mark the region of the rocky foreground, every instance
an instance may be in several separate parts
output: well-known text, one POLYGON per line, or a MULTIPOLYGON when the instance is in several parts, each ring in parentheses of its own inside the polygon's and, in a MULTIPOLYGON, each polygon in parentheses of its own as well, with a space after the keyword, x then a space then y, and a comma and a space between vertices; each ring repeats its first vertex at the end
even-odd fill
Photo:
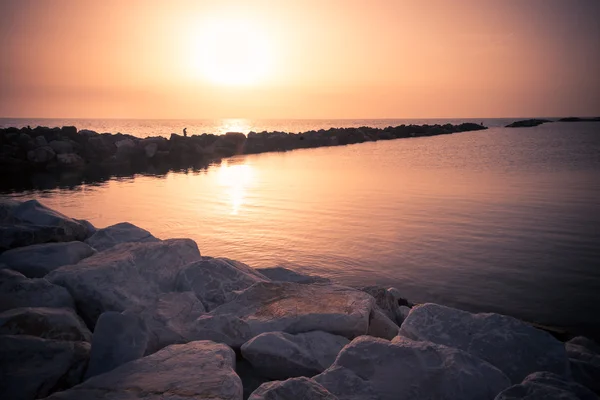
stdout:
POLYGON ((198 399, 307 400, 524 399, 597 399, 600 392, 600 345, 581 336, 564 343, 546 332, 511 317, 497 314, 474 314, 436 304, 411 305, 397 289, 378 287, 351 288, 339 285, 324 278, 299 274, 282 268, 254 269, 233 259, 202 257, 195 242, 188 239, 160 240, 141 228, 125 222, 98 230, 86 221, 71 219, 33 200, 24 202, 4 200, 0 208, 0 399, 137 399, 168 400, 198 399))
POLYGON ((87 168, 91 167, 142 172, 150 168, 171 168, 176 169, 204 165, 222 158, 240 154, 247 154, 341 145, 391 139, 439 135, 467 131, 487 129, 479 124, 464 123, 459 125, 404 125, 382 129, 366 127, 354 128, 332 128, 328 130, 310 131, 298 134, 282 132, 250 132, 247 136, 241 133, 231 132, 224 135, 207 134, 186 136, 171 134, 170 138, 160 137, 139 138, 125 134, 98 133, 90 130, 78 130, 73 126, 58 128, 39 127, 33 128, 12 128, 0 129, 0 171, 29 172, 87 168))

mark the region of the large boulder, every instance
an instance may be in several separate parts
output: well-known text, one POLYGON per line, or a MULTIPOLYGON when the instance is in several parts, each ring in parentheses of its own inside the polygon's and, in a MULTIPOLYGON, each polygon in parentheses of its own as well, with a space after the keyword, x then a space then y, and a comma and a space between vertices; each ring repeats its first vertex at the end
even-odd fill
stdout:
POLYGON ((580 336, 578 336, 565 343, 567 354, 569 358, 569 362, 573 379, 577 382, 585 386, 600 396, 600 346, 590 339, 580 336))
POLYGON ((53 149, 49 146, 44 145, 28 151, 27 156, 28 161, 37 164, 45 164, 53 160, 57 156, 53 149))
POLYGON ((265 282, 270 280, 243 263, 225 258, 202 257, 202 259, 192 263, 187 266, 180 272, 177 283, 178 289, 182 291, 193 291, 202 302, 207 310, 211 310, 229 301, 235 296, 234 291, 243 290, 258 282, 265 282))
POLYGON ((9 223, 5 224, 0 222, 0 252, 11 249, 43 243, 54 242, 69 241, 73 240, 72 236, 64 228, 60 227, 37 225, 13 223, 9 223))
POLYGON ((80 168, 85 166, 85 161, 82 157, 77 154, 73 153, 65 153, 56 155, 57 163, 60 167, 67 168, 80 168))
POLYGON ((325 388, 313 380, 303 377, 279 381, 268 382, 263 384, 251 394, 248 400, 289 400, 293 399, 312 400, 338 400, 338 398, 325 389, 325 388))
POLYGON ((7 251, 0 255, 0 263, 4 263, 8 268, 19 272, 28 277, 33 278, 43 277, 50 272, 61 266, 75 264, 81 260, 90 256, 95 253, 94 249, 82 242, 76 241, 71 242, 51 243, 40 244, 18 248, 7 251))
POLYGON ((578 383, 568 380, 561 376, 548 372, 536 372, 526 377, 521 384, 514 385, 499 393, 494 400, 516 400, 520 399, 533 400, 560 399, 561 400, 597 400, 598 398, 593 392, 578 383))
POLYGON ((431 303, 427 303, 413 308, 401 327, 400 334, 411 339, 429 341, 461 349, 489 362, 504 372, 514 383, 518 383, 531 373, 543 370, 567 376, 569 369, 564 345, 548 333, 537 329, 512 317, 490 313, 474 314, 460 310, 431 303))
POLYGON ((127 222, 123 222, 104 228, 95 230, 95 233, 85 240, 86 243, 98 251, 103 251, 121 243, 138 242, 157 242, 160 240, 149 233, 148 231, 127 222))
POLYGON ((60 307, 74 308, 74 303, 73 299, 67 290, 63 287, 55 285, 42 278, 34 279, 30 279, 18 272, 7 269, 0 269, 0 312, 22 307, 45 307, 62 308, 60 307))
POLYGON ((50 396, 47 400, 119 400, 132 399, 156 400, 203 399, 226 400, 242 400, 242 384, 235 372, 235 353, 227 346, 208 341, 197 341, 186 344, 169 346, 154 354, 125 364, 107 373, 94 377, 67 391, 50 396))
POLYGON ((109 311, 102 314, 97 321, 92 340, 92 346, 89 364, 85 375, 86 379, 110 371, 119 366, 142 357, 145 352, 148 340, 148 335, 147 328, 143 320, 134 314, 123 314, 109 311))
POLYGON ((46 339, 69 341, 91 341, 92 334, 81 319, 72 309, 64 308, 30 307, 24 307, 5 311, 0 314, 0 335, 25 335, 34 336, 46 339))
POLYGON ((51 282, 66 287, 75 299, 78 311, 89 326, 93 327, 100 314, 106 311, 114 311, 121 312, 134 307, 143 307, 153 304, 161 293, 174 291, 177 276, 181 268, 191 262, 200 258, 200 253, 195 242, 188 239, 172 239, 164 241, 140 243, 124 243, 114 246, 108 251, 98 253, 81 261, 75 265, 61 267, 45 277, 51 282))
POLYGON ((371 313, 369 317, 369 328, 367 332, 367 335, 381 338, 389 340, 393 339, 394 337, 398 335, 399 329, 395 322, 388 318, 386 314, 382 310, 375 308, 371 313))
POLYGON ((402 324, 403 320, 399 307, 399 304, 396 296, 385 288, 380 286, 368 286, 359 288, 359 289, 369 294, 375 298, 377 306, 384 312, 387 317, 398 325, 402 324))
POLYGON ((369 316, 374 306, 374 301, 371 296, 363 292, 346 287, 334 285, 311 285, 292 283, 259 282, 239 294, 231 301, 213 310, 210 314, 217 315, 228 314, 246 322, 250 329, 252 336, 256 336, 264 332, 275 331, 281 331, 289 333, 298 333, 319 330, 351 338, 366 334, 369 324, 369 316))
POLYGON ((71 153, 73 153, 73 147, 71 143, 67 141, 57 140, 53 140, 49 142, 49 147, 51 147, 57 155, 71 153))
POLYGON ((0 398, 15 400, 31 400, 45 397, 53 392, 67 389, 81 382, 89 356, 90 346, 88 342, 59 341, 49 340, 24 335, 20 336, 0 335, 0 398))
POLYGON ((244 320, 234 315, 227 313, 220 315, 211 314, 202 315, 189 325, 190 329, 189 340, 210 340, 219 343, 225 344, 235 349, 239 349, 242 345, 254 336, 251 331, 249 324, 244 320))
POLYGON ((493 399, 497 393, 510 385, 509 379, 498 369, 484 361, 460 350, 427 342, 421 342, 400 338, 396 339, 392 342, 367 336, 363 336, 355 339, 341 351, 333 365, 324 372, 312 378, 341 400, 375 399, 379 400, 446 399, 478 400, 493 399))
POLYGON ((261 375, 274 379, 286 379, 292 377, 306 376, 310 377, 321 373, 332 364, 342 348, 350 342, 347 338, 320 331, 315 331, 293 335, 283 332, 267 332, 253 338, 241 347, 241 353, 261 375))
POLYGON ((289 282, 308 284, 320 283, 328 284, 332 282, 329 279, 318 276, 305 274, 301 274, 297 272, 281 267, 274 267, 270 268, 259 268, 255 270, 268 278, 272 281, 289 282))

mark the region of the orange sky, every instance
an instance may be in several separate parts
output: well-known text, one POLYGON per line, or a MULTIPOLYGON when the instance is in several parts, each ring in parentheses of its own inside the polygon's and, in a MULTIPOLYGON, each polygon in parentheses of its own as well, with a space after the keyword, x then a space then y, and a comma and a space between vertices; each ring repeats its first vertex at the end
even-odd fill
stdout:
POLYGON ((432 118, 600 115, 600 0, 368 0, 281 0, 277 1, 123 0, 86 1, 76 0, 0 0, 0 117, 149 118, 432 118))

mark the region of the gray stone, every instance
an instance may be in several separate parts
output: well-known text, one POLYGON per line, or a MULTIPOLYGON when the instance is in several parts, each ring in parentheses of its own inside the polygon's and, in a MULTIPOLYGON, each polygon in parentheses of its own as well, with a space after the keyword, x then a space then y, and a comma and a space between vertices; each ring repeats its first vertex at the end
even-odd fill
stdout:
POLYGON ((53 140, 49 142, 49 147, 51 147, 57 155, 62 154, 73 153, 73 147, 70 142, 57 140, 53 140))
POLYGON ((392 342, 367 336, 363 336, 355 339, 341 351, 333 365, 321 374, 312 378, 341 400, 380 400, 447 399, 478 400, 493 399, 496 394, 510 385, 509 379, 499 370, 485 361, 457 349, 431 343, 406 340, 396 340, 392 342))
POLYGON ((177 282, 178 289, 182 291, 193 291, 202 302, 208 311, 231 300, 235 295, 233 291, 243 290, 258 282, 263 282, 268 281, 268 279, 248 266, 240 262, 224 258, 201 257, 203 258, 186 266, 180 273, 177 282))
POLYGON ((85 375, 85 379, 110 371, 119 366, 142 357, 145 353, 148 340, 148 332, 144 320, 133 314, 123 314, 109 311, 104 313, 98 318, 92 339, 92 346, 89 365, 85 375))
POLYGON ((399 327, 391 320, 379 309, 375 309, 370 313, 369 324, 369 328, 366 335, 385 339, 390 340, 398 335, 399 327))
POLYGON ((53 392, 67 389, 81 382, 86 364, 88 360, 90 347, 89 343, 81 342, 48 340, 24 335, 20 336, 0 335, 0 398, 14 400, 31 400, 45 397, 53 392))
POLYGON ((391 287, 386 290, 394 297, 394 298, 398 303, 400 306, 404 306, 409 308, 413 306, 414 305, 407 300, 407 299, 402 296, 402 294, 399 289, 398 289, 394 287, 391 287))
POLYGON ((292 377, 306 376, 310 377, 322 372, 332 364, 342 348, 350 342, 344 337, 320 331, 311 331, 313 332, 301 333, 292 335, 284 332, 267 332, 253 338, 241 347, 241 353, 261 375, 274 379, 286 379, 292 377))
POLYGON ((98 134, 96 131, 85 129, 78 131, 79 135, 81 135, 89 138, 90 137, 98 135, 98 134))
POLYGON ((568 341, 565 345, 568 357, 573 380, 585 386, 600 396, 600 346, 590 339, 579 336, 568 341))
POLYGON ((90 222, 86 220, 80 219, 73 219, 82 225, 86 230, 85 235, 85 239, 86 239, 93 235, 97 230, 95 226, 90 222))
POLYGON ((99 251, 103 251, 121 243, 138 242, 157 242, 160 240, 149 233, 148 231, 127 222, 123 222, 101 229, 97 229, 95 233, 84 241, 89 245, 99 251))
POLYGON ((52 395, 48 400, 154 400, 183 400, 188 399, 241 400, 243 389, 240 379, 235 372, 235 353, 227 346, 208 341, 197 341, 186 344, 169 346, 154 354, 125 364, 107 373, 94 377, 67 391, 52 395))
POLYGON ((43 277, 50 272, 61 266, 75 264, 81 260, 94 254, 95 252, 92 248, 83 242, 73 241, 74 242, 49 243, 33 245, 14 249, 7 251, 0 255, 0 263, 4 263, 8 268, 17 271, 30 278, 34 278, 43 277))
POLYGON ((30 279, 18 272, 7 269, 0 269, 0 312, 16 308, 27 307, 33 307, 74 308, 74 303, 73 299, 67 290, 63 287, 52 284, 45 279, 30 279))
POLYGON ((556 399, 567 400, 597 400, 598 398, 593 392, 575 382, 567 380, 559 375, 548 372, 536 372, 526 377, 521 384, 514 385, 499 393, 494 400, 515 400, 519 399, 536 400, 556 399))
POLYGON ((12 223, 4 224, 0 224, 0 251, 6 250, 43 243, 53 242, 68 241, 73 240, 64 228, 58 227, 36 225, 12 223))
POLYGON ((132 139, 128 138, 127 139, 123 139, 115 142, 115 146, 118 148, 135 148, 135 143, 132 139))
POLYGON ((41 136, 36 136, 34 139, 34 144, 38 147, 47 146, 48 144, 48 143, 44 136, 40 135, 41 136))
POLYGON ((461 349, 489 362, 504 372, 514 383, 518 383, 532 372, 543 370, 568 376, 569 371, 566 353, 564 345, 549 334, 514 318, 497 314, 485 313, 475 314, 431 303, 413 307, 408 317, 401 326, 400 334, 411 339, 429 341, 461 349))
POLYGON ((226 313, 222 315, 205 314, 196 319, 190 326, 189 340, 210 340, 219 343, 225 344, 235 349, 239 349, 242 345, 254 336, 251 331, 249 324, 242 319, 234 315, 226 313))
POLYGON ((45 277, 51 282, 66 287, 75 299, 78 311, 88 326, 93 327, 100 314, 106 311, 122 311, 136 307, 143 308, 154 304, 161 293, 175 291, 176 278, 183 266, 199 258, 200 254, 195 242, 188 239, 173 239, 157 242, 135 243, 124 243, 114 246, 110 250, 98 253, 81 261, 75 265, 61 267, 45 277))
POLYGON ((383 287, 377 286, 368 286, 359 288, 359 289, 369 294, 375 298, 377 306, 384 312, 387 317, 398 325, 402 324, 403 321, 399 307, 398 301, 395 296, 383 287))
POLYGON ((281 267, 275 267, 271 268, 259 268, 255 270, 268 278, 273 281, 302 283, 305 284, 322 283, 327 284, 332 282, 329 279, 318 276, 305 274, 301 274, 297 272, 281 267))
POLYGON ((69 168, 79 168, 85 166, 85 162, 83 158, 77 154, 73 153, 64 153, 56 155, 58 165, 62 167, 69 168))
POLYGON ((349 338, 366 334, 369 324, 369 316, 374 306, 374 301, 371 296, 363 292, 346 287, 334 285, 313 285, 279 282, 259 282, 239 294, 231 301, 213 310, 210 314, 217 315, 229 314, 247 322, 253 337, 265 332, 274 331, 283 331, 289 333, 300 333, 315 330, 320 330, 349 338))
POLYGON ((333 395, 315 381, 304 377, 300 377, 281 381, 276 381, 264 383, 255 391, 250 395, 249 400, 289 400, 293 399, 312 400, 337 400, 337 397, 333 395))
POLYGON ((28 307, 9 310, 0 313, 0 335, 26 335, 39 337, 45 339, 69 341, 91 341, 91 333, 84 323, 73 310, 66 308, 28 307))
POLYGON ((27 152, 27 158, 30 162, 38 164, 43 164, 47 163, 51 161, 55 158, 56 154, 53 149, 49 146, 41 146, 27 152))

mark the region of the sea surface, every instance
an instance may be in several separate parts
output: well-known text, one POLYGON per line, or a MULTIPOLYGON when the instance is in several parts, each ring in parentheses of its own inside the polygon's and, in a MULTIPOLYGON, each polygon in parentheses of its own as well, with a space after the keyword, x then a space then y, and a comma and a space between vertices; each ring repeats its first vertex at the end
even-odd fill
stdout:
MULTIPOLYGON (((166 173, 160 176, 140 175, 48 189, 17 191, 4 189, 0 197, 34 198, 72 217, 89 219, 97 228, 128 220, 162 238, 187 237, 196 240, 203 255, 229 257, 256 267, 283 266, 301 272, 322 275, 344 284, 397 286, 412 302, 436 302, 469 310, 500 312, 538 323, 559 326, 600 337, 600 122, 550 123, 533 128, 500 128, 507 121, 484 121, 490 130, 429 137, 373 142, 343 146, 234 157, 205 169, 166 173)), ((180 122, 121 125, 112 120, 77 127, 148 135, 176 129, 180 122)), ((290 121, 268 126, 250 122, 245 129, 228 128, 224 130, 283 130, 298 131, 356 123, 346 121, 313 123, 290 121)), ((372 126, 398 125, 398 121, 373 121, 372 126)), ((207 132, 223 131, 206 124, 207 132)))

